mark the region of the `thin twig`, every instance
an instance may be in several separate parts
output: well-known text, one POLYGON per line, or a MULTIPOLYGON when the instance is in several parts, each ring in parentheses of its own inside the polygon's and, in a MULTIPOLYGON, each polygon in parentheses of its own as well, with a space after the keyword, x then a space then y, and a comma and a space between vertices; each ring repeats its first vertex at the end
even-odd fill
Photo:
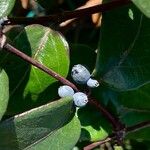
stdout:
MULTIPOLYGON (((149 127, 150 125, 150 121, 146 121, 141 123, 140 123, 130 127, 128 127, 124 130, 125 132, 125 133, 122 138, 124 139, 125 135, 129 134, 129 133, 137 131, 142 128, 149 127)), ((96 142, 93 143, 85 147, 84 146, 84 150, 90 150, 94 148, 107 142, 109 142, 113 140, 118 140, 117 136, 118 135, 115 134, 111 135, 112 136, 106 138, 106 139, 96 142)), ((120 132, 119 130, 118 132, 120 132)))
POLYGON ((73 11, 67 11, 53 15, 46 16, 40 17, 29 18, 21 17, 9 17, 8 19, 8 23, 7 20, 4 24, 6 25, 9 24, 13 25, 14 24, 44 24, 52 22, 55 22, 60 23, 69 19, 76 18, 78 18, 85 17, 85 16, 100 12, 105 12, 113 9, 116 8, 127 5, 132 1, 129 0, 113 0, 112 2, 106 3, 99 5, 94 6, 87 8, 77 10, 73 11))
POLYGON ((48 68, 45 66, 41 64, 32 58, 20 51, 8 43, 7 42, 4 46, 4 48, 5 50, 14 54, 27 62, 35 66, 40 69, 54 78, 58 80, 62 83, 71 87, 76 91, 79 91, 77 87, 72 83, 68 80, 63 77, 49 68, 48 68))
POLYGON ((109 138, 109 137, 105 139, 97 142, 95 142, 85 147, 84 146, 84 150, 92 150, 94 148, 107 142, 109 142, 113 139, 111 138, 109 138))
MULTIPOLYGON (((7 51, 12 53, 29 63, 35 66, 51 76, 58 80, 64 84, 69 86, 73 88, 75 91, 79 91, 77 87, 72 83, 68 80, 63 77, 49 68, 48 68, 45 66, 41 64, 32 58, 20 51, 8 43, 7 42, 4 46, 4 49, 7 51)), ((90 100, 90 103, 95 107, 99 109, 102 114, 103 112, 103 114, 112 124, 115 129, 115 130, 119 130, 120 129, 120 125, 112 115, 95 100, 94 102, 94 100, 90 100)))
POLYGON ((134 132, 137 131, 142 128, 149 127, 150 127, 150 121, 147 121, 140 123, 133 126, 129 127, 126 128, 126 133, 134 132))
POLYGON ((117 120, 114 116, 103 107, 100 103, 101 102, 96 101, 98 100, 91 99, 90 98, 89 103, 98 109, 99 109, 99 110, 105 117, 109 122, 111 122, 115 131, 121 130, 123 127, 123 125, 118 121, 117 120))

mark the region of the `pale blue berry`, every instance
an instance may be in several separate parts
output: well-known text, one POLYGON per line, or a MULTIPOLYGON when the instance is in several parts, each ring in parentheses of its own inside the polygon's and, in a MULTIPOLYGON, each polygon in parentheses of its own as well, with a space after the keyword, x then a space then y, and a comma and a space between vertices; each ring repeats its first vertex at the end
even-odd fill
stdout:
POLYGON ((93 79, 90 78, 87 82, 87 86, 88 86, 92 88, 98 87, 99 86, 99 82, 97 80, 93 79))
POLYGON ((90 74, 90 73, 83 65, 79 64, 74 66, 73 67, 71 73, 71 75, 74 81, 80 84, 86 84, 86 83, 89 79, 91 75, 90 74))
POLYGON ((81 107, 85 106, 88 102, 88 98, 86 94, 81 92, 78 92, 74 94, 73 97, 74 104, 79 107, 81 107))
POLYGON ((64 85, 65 86, 60 86, 58 89, 58 95, 63 98, 64 97, 69 96, 73 96, 74 95, 74 91, 70 86, 64 85))

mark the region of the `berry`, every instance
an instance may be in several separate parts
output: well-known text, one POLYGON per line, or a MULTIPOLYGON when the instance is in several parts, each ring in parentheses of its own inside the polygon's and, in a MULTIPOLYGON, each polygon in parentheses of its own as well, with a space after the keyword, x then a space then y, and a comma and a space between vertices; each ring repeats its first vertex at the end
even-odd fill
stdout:
POLYGON ((86 94, 81 92, 78 92, 74 94, 73 97, 74 104, 79 107, 81 107, 85 106, 88 102, 88 98, 86 94))
POLYGON ((60 86, 58 90, 58 95, 63 98, 64 97, 69 96, 73 96, 74 95, 74 91, 70 86, 64 85, 65 86, 60 86))
POLYGON ((7 17, 4 17, 0 19, 0 27, 2 27, 5 21, 9 20, 8 19, 7 17))
POLYGON ((74 81, 80 84, 86 84, 86 83, 89 79, 91 75, 90 74, 90 73, 83 65, 79 64, 74 66, 73 66, 72 70, 71 75, 74 81))
POLYGON ((99 82, 97 80, 93 79, 90 78, 87 82, 87 86, 88 86, 92 88, 98 87, 99 86, 99 82))

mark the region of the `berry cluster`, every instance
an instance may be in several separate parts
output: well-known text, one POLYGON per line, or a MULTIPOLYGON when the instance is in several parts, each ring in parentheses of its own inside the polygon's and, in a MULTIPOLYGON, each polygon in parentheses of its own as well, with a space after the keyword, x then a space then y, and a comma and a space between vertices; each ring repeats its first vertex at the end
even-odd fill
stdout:
MULTIPOLYGON (((97 87, 99 86, 99 82, 97 80, 93 79, 91 79, 91 75, 89 71, 82 65, 78 64, 79 65, 76 65, 72 68, 71 75, 74 81, 79 84, 87 84, 88 87, 93 88, 97 87)), ((59 87, 58 91, 58 95, 63 98, 64 97, 69 96, 73 97, 74 104, 78 107, 82 107, 85 106, 88 102, 88 98, 86 94, 82 92, 77 92, 75 93, 73 89, 69 86, 66 85, 59 87)))
POLYGON ((89 71, 84 66, 80 64, 76 65, 72 68, 72 70, 71 74, 74 81, 79 84, 87 84, 87 86, 91 87, 89 88, 94 88, 99 86, 99 82, 97 80, 91 79, 91 75, 89 71))

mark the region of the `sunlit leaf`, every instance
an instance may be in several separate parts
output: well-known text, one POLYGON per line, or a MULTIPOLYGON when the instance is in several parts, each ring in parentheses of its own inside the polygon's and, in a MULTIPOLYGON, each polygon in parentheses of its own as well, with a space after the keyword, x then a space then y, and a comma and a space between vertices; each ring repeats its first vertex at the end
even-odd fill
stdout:
POLYGON ((14 6, 15 2, 15 0, 0 0, 0 18, 4 17, 8 15, 9 15, 9 14, 14 6))
POLYGON ((57 130, 46 138, 45 140, 41 141, 40 142, 35 144, 28 148, 28 150, 41 150, 45 149, 62 150, 69 150, 73 148, 77 142, 80 136, 80 134, 81 128, 79 120, 75 117, 70 121, 70 122, 59 129, 57 130))
POLYGON ((6 111, 9 97, 9 84, 8 77, 5 71, 4 70, 0 70, 0 121, 5 112, 6 111))
MULTIPOLYGON (((10 81, 10 101, 8 109, 9 114, 15 111, 16 112, 24 111, 30 109, 34 106, 34 107, 40 103, 42 105, 42 101, 47 102, 48 100, 56 98, 54 93, 56 93, 52 87, 46 92, 50 86, 53 86, 57 80, 35 67, 25 62, 16 56, 7 53, 3 53, 0 57, 1 58, 0 65, 4 67, 8 73, 10 81), (45 96, 41 96, 39 99, 40 94, 45 96)), ((69 68, 69 62, 68 45, 65 39, 60 33, 50 29, 50 28, 39 25, 31 25, 25 27, 23 31, 23 28, 20 33, 13 39, 14 46, 31 57, 36 60, 40 63, 53 70, 59 74, 65 77, 67 76, 69 68)), ((57 91, 56 87, 55 91, 57 91)))
MULTIPOLYGON (((51 139, 52 139, 56 142, 65 142, 64 147, 67 145, 66 140, 64 137, 65 135, 70 134, 67 138, 75 136, 74 137, 71 142, 70 145, 71 146, 75 145, 79 137, 80 131, 80 125, 78 120, 76 119, 71 120, 73 113, 73 103, 72 98, 64 98, 57 101, 44 105, 21 114, 2 122, 0 125, 0 150, 1 148, 4 150, 9 149, 13 149, 17 150, 22 149, 30 149, 32 146, 36 148, 38 147, 43 149, 50 146, 49 140, 51 139), (74 128, 71 132, 70 128, 74 128)), ((54 144, 51 140, 51 144, 54 145, 54 144)))
POLYGON ((78 111, 78 116, 81 123, 82 131, 81 129, 81 134, 80 141, 96 141, 105 139, 111 132, 111 126, 110 124, 100 113, 93 109, 89 107, 85 107, 87 108, 83 108, 79 110, 78 111))
POLYGON ((148 17, 150 18, 150 1, 148 0, 132 0, 135 5, 148 17))

